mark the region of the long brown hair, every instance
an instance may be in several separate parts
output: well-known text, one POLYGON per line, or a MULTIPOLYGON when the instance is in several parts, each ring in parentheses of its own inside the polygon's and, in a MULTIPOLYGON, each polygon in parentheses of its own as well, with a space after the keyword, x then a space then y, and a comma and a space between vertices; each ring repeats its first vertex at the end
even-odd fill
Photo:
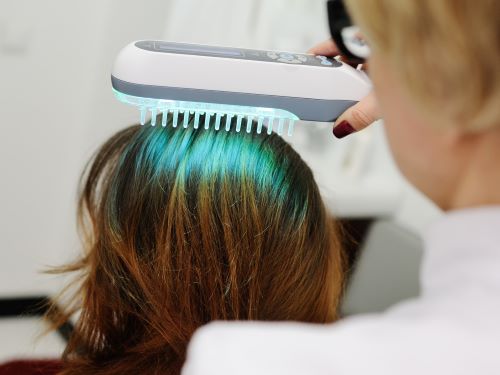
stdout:
POLYGON ((77 271, 78 279, 70 286, 78 289, 58 318, 61 323, 77 310, 80 314, 64 355, 64 374, 179 374, 188 341, 198 327, 213 320, 290 320, 319 323, 331 322, 335 319, 343 281, 342 250, 336 224, 327 215, 311 171, 294 150, 278 136, 206 130, 132 126, 115 134, 97 152, 83 173, 79 205, 79 223, 83 233, 84 257, 77 262, 64 268, 64 272, 77 271))

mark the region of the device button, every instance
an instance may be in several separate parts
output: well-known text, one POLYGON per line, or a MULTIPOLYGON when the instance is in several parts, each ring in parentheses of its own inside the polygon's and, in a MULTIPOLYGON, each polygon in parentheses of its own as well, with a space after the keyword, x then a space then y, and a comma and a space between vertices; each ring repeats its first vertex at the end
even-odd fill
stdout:
POLYGON ((304 63, 308 61, 308 57, 304 55, 296 55, 296 58, 302 62, 304 63))
POLYGON ((279 56, 274 52, 268 52, 267 55, 270 59, 275 60, 279 58, 279 56))
POLYGON ((295 58, 295 56, 289 53, 280 53, 279 57, 283 59, 290 60, 294 60, 295 58))
POLYGON ((279 54, 279 58, 277 61, 285 63, 294 64, 302 64, 303 61, 300 60, 298 55, 296 55, 289 53, 284 52, 279 54))
POLYGON ((294 59, 292 60, 280 58, 276 61, 290 64, 302 64, 302 62, 298 60, 294 59))
POLYGON ((321 64, 325 66, 333 66, 334 64, 325 56, 316 56, 316 58, 320 60, 321 64))

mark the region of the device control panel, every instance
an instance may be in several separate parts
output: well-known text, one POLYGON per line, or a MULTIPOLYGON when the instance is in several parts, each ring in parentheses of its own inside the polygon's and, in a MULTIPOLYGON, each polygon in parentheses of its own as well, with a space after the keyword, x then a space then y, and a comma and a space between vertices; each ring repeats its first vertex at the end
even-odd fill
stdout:
POLYGON ((159 41, 140 41, 135 43, 135 46, 144 50, 165 53, 227 58, 281 63, 297 65, 304 65, 324 67, 339 67, 343 64, 331 58, 323 56, 318 56, 285 52, 280 52, 220 47, 182 43, 178 43, 159 41))

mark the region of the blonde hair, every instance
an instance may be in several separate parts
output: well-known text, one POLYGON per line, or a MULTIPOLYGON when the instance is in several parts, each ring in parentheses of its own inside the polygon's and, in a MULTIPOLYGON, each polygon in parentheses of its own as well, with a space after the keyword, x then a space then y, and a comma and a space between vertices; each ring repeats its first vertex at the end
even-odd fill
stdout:
POLYGON ((473 131, 485 130, 500 125, 500 70, 498 66, 500 59, 500 0, 482 0, 478 1, 464 0, 347 0, 346 2, 355 21, 361 28, 374 49, 385 57, 417 103, 422 109, 463 129, 473 131))

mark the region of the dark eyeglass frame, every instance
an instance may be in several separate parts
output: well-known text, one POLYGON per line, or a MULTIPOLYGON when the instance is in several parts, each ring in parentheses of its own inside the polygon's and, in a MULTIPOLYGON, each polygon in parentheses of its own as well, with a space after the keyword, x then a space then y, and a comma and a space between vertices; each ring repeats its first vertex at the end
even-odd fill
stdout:
POLYGON ((331 35, 337 47, 344 56, 347 57, 349 63, 354 64, 361 64, 365 62, 365 58, 354 54, 345 44, 341 31, 353 25, 352 21, 342 0, 328 0, 327 5, 329 24, 331 35))

